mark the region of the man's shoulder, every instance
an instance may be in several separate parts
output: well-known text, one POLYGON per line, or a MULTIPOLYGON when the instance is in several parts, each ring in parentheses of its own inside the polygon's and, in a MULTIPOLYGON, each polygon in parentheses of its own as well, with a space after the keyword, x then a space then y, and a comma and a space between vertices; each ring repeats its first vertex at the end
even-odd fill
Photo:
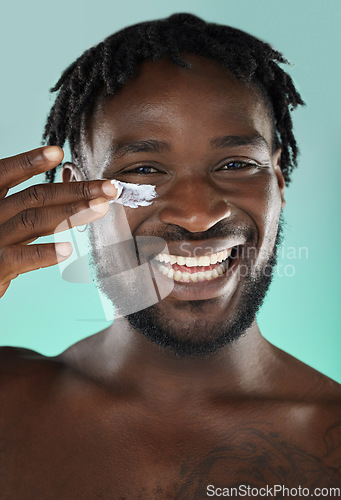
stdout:
POLYGON ((301 385, 306 384, 308 397, 310 396, 312 400, 316 399, 316 402, 327 403, 337 403, 341 404, 341 386, 339 383, 310 366, 304 365, 306 368, 302 370, 302 376, 301 385))
POLYGON ((273 420, 282 422, 281 427, 288 435, 292 434, 300 443, 301 450, 306 449, 311 445, 319 456, 326 452, 326 441, 332 443, 331 447, 328 452, 340 464, 341 404, 341 385, 332 379, 299 360, 282 351, 280 355, 282 359, 281 368, 281 374, 278 378, 282 387, 279 391, 280 395, 273 407, 273 420))
POLYGON ((31 400, 46 392, 57 379, 65 368, 63 365, 54 358, 45 356, 33 350, 21 347, 3 346, 0 349, 0 390, 1 398, 9 403, 19 398, 22 402, 27 398, 31 400))
POLYGON ((0 414, 0 428, 3 433, 15 421, 19 427, 25 422, 35 428, 37 416, 41 414, 48 415, 50 419, 58 411, 81 399, 83 403, 82 394, 93 391, 86 380, 67 366, 58 357, 49 357, 30 349, 6 346, 0 348, 0 396, 2 403, 2 408, 0 414))
POLYGON ((6 346, 0 346, 0 378, 24 375, 33 374, 44 369, 49 370, 56 368, 57 367, 56 358, 44 356, 36 351, 22 347, 6 346))
POLYGON ((11 346, 0 346, 0 359, 1 361, 5 361, 11 359, 23 357, 44 357, 43 355, 31 349, 21 347, 11 346))
POLYGON ((290 400, 306 401, 311 403, 332 404, 337 403, 341 404, 341 385, 337 382, 319 371, 280 349, 275 348, 276 356, 277 360, 275 373, 276 373, 275 379, 277 380, 276 386, 280 393, 284 395, 290 400))

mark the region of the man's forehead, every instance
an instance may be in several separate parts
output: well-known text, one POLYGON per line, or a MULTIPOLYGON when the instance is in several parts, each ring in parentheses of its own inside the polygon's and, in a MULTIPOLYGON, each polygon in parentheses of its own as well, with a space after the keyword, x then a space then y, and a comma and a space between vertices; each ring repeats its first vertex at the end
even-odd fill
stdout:
POLYGON ((191 69, 181 68, 164 59, 160 61, 146 61, 141 64, 137 75, 127 82, 117 94, 99 102, 95 111, 87 122, 87 142, 90 149, 94 152, 110 142, 110 148, 119 147, 120 143, 154 138, 167 137, 167 143, 172 140, 173 129, 182 130, 187 135, 191 133, 195 141, 195 135, 206 129, 212 133, 206 137, 209 143, 216 137, 231 135, 250 136, 261 135, 270 145, 272 137, 272 125, 266 105, 258 92, 253 88, 247 87, 233 77, 217 63, 206 58, 190 55, 186 60, 192 64, 191 69), (235 125, 235 133, 231 134, 228 129, 235 125))
MULTIPOLYGON (((139 64, 135 75, 129 79, 115 95, 110 95, 103 99, 99 99, 96 104, 92 119, 103 118, 103 114, 111 114, 114 109, 118 110, 126 106, 131 112, 138 108, 146 114, 150 111, 155 111, 155 104, 163 104, 163 100, 171 95, 177 96, 179 101, 184 94, 187 100, 197 101, 198 96, 203 95, 211 98, 210 106, 215 98, 219 101, 237 101, 239 97, 248 104, 260 102, 264 105, 263 99, 256 85, 246 85, 234 77, 227 68, 222 67, 218 62, 210 59, 192 54, 182 54, 182 58, 189 64, 190 68, 179 67, 165 57, 158 61, 146 60, 139 64)), ((218 102, 217 107, 222 104, 218 102)))

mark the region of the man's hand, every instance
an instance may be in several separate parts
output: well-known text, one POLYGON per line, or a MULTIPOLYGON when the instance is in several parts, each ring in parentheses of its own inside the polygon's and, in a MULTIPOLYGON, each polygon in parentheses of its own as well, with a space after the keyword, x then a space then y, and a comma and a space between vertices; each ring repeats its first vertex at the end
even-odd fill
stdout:
POLYGON ((39 148, 13 157, 0 160, 0 298, 4 295, 12 280, 20 274, 37 269, 54 265, 70 256, 72 252, 72 247, 70 243, 53 243, 28 245, 40 237, 53 234, 58 226, 58 231, 64 230, 71 226, 83 225, 100 218, 108 212, 110 206, 107 200, 116 196, 116 188, 108 181, 89 181, 33 185, 26 189, 6 197, 9 189, 36 175, 49 170, 58 165, 63 159, 63 150, 56 146, 39 148))

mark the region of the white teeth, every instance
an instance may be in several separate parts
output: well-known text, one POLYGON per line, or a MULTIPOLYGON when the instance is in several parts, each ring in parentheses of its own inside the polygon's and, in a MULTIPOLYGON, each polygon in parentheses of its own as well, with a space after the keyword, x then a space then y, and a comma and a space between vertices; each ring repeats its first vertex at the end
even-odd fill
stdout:
POLYGON ((173 265, 177 262, 177 257, 173 255, 170 255, 170 264, 173 265))
POLYGON ((188 257, 187 256, 185 265, 188 267, 193 267, 197 266, 197 259, 194 257, 188 257))
POLYGON ((178 256, 176 259, 177 264, 180 265, 185 265, 186 260, 185 257, 181 256, 178 256))
POLYGON ((228 250, 225 250, 223 253, 223 261, 227 259, 231 254, 232 250, 232 248, 228 250))
POLYGON ((217 270, 218 269, 213 269, 212 272, 212 277, 215 278, 219 276, 217 270))
MULTIPOLYGON (((206 267, 220 263, 224 262, 231 254, 232 248, 213 254, 209 256, 208 255, 197 257, 188 257, 172 255, 164 253, 156 255, 154 258, 158 262, 167 264, 168 262, 172 266, 177 263, 179 265, 189 267, 206 267)), ((217 271, 219 275, 219 267, 217 267, 217 271)), ((167 267, 167 272, 169 271, 169 267, 167 267)), ((223 270, 225 269, 223 266, 223 270)), ((166 272, 163 273, 166 274, 166 272)))
POLYGON ((198 262, 198 266, 209 266, 210 264, 210 257, 208 256, 201 256, 200 258, 199 256, 198 262))
POLYGON ((212 270, 210 270, 203 272, 190 273, 188 272, 182 272, 178 270, 176 271, 172 268, 160 263, 156 266, 159 272, 167 277, 176 281, 186 282, 209 281, 214 279, 220 276, 225 273, 228 268, 228 261, 227 261, 217 266, 212 270))
POLYGON ((182 277, 182 273, 180 271, 176 271, 174 274, 173 279, 176 281, 180 281, 181 277, 182 277))

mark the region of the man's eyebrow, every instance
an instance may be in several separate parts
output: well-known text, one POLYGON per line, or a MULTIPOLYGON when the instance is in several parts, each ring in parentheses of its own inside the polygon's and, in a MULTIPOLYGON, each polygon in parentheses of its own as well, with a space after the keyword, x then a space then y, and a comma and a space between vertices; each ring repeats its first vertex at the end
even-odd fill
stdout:
MULTIPOLYGON (((128 154, 142 152, 151 152, 158 153, 171 151, 171 147, 169 143, 153 139, 149 139, 147 140, 142 140, 130 142, 121 142, 112 145, 109 150, 104 161, 103 170, 106 169, 112 160, 120 158, 128 154)), ((252 136, 234 136, 228 135, 215 137, 210 141, 211 147, 216 149, 221 148, 243 146, 247 146, 247 145, 269 150, 269 146, 266 140, 260 134, 256 134, 252 136)))
POLYGON ((116 158, 120 158, 127 154, 133 153, 144 152, 153 152, 158 153, 168 151, 171 149, 169 144, 165 142, 152 139, 147 140, 143 140, 131 142, 127 142, 115 143, 110 150, 110 155, 111 159, 116 158))
POLYGON ((213 148, 224 148, 242 146, 251 146, 260 148, 264 149, 264 147, 269 151, 269 146, 267 142, 264 137, 259 134, 256 134, 251 136, 231 136, 229 135, 225 136, 221 136, 213 138, 210 142, 213 148))

